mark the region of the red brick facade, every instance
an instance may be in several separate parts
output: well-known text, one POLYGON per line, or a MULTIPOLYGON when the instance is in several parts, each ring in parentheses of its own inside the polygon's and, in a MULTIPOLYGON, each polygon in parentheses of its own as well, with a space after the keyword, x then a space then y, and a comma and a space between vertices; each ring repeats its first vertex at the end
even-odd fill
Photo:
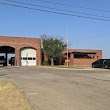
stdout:
POLYGON ((20 66, 20 52, 22 48, 27 47, 31 47, 35 49, 36 49, 37 56, 35 57, 37 58, 36 63, 37 65, 41 65, 41 39, 39 38, 28 38, 16 37, 4 36, 0 36, 0 47, 3 46, 9 46, 15 49, 15 64, 16 66, 20 66))
MULTIPOLYGON (((97 60, 102 58, 102 50, 87 50, 73 49, 69 49, 69 62, 70 60, 69 65, 72 66, 91 66, 92 62, 96 61, 97 60), (80 53, 81 55, 81 53, 85 54, 85 53, 89 56, 85 58, 84 57, 82 58, 78 57, 80 58, 75 58, 75 53, 80 53)), ((66 54, 66 50, 64 51, 63 52, 63 56, 65 56, 65 60, 67 58, 66 54)), ((66 66, 66 63, 65 64, 66 66)))
MULTIPOLYGON (((15 50, 15 64, 16 66, 20 66, 20 55, 21 49, 27 47, 27 48, 30 47, 35 49, 37 54, 35 55, 37 55, 36 58, 37 58, 36 63, 37 65, 41 65, 41 62, 44 61, 48 61, 48 58, 45 56, 47 55, 41 52, 41 39, 39 38, 30 38, 14 37, 4 36, 0 36, 0 47, 4 46, 8 46, 14 48, 15 50), (40 54, 42 53, 42 55, 40 54), (42 58, 44 59, 41 59, 42 58)), ((72 66, 91 66, 92 62, 96 61, 97 59, 101 59, 102 57, 102 51, 100 50, 88 50, 72 49, 67 50, 69 51, 69 62, 70 60, 69 65, 72 66)), ((62 59, 59 59, 59 61, 56 61, 60 64, 62 64, 66 65, 66 62, 65 61, 67 58, 66 50, 65 49, 62 53, 63 57, 62 59)))
MULTIPOLYGON (((69 66, 91 66, 91 64, 95 61, 99 59, 102 59, 102 50, 86 50, 82 49, 84 50, 78 49, 70 49, 68 50, 68 54, 69 58, 68 56, 69 62, 69 66), (75 52, 80 53, 86 53, 87 54, 89 58, 75 58, 74 53, 77 53, 75 52)), ((68 64, 64 61, 67 59, 67 50, 64 50, 62 53, 62 59, 59 59, 59 63, 58 61, 59 65, 64 65, 68 64)), ((44 55, 44 61, 48 61, 48 59, 45 53, 44 55)))

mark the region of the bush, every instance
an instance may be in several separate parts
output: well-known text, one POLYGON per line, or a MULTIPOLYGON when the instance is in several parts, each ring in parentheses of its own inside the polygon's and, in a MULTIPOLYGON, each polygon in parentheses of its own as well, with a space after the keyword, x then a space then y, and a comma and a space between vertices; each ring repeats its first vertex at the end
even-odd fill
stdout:
POLYGON ((46 65, 46 66, 50 65, 48 61, 44 61, 43 60, 42 65, 46 65))

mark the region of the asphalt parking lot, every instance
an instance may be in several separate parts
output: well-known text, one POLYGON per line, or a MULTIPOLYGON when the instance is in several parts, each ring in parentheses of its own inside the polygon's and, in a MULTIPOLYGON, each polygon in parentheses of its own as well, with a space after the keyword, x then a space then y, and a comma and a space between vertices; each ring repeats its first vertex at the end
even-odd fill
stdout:
POLYGON ((52 68, 34 67, 0 67, 0 80, 9 80, 17 84, 25 92, 27 97, 32 105, 34 106, 35 110, 110 110, 110 70, 106 69, 84 69, 74 70, 60 69, 52 68))

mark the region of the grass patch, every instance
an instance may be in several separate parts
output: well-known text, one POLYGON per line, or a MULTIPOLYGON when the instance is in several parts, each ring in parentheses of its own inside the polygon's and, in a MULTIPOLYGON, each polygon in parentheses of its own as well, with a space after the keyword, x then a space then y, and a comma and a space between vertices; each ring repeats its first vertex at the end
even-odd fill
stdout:
POLYGON ((84 69, 82 67, 74 66, 68 66, 70 67, 65 66, 62 66, 58 68, 65 68, 76 69, 84 69))
POLYGON ((60 66, 43 66, 46 67, 55 68, 59 68, 72 69, 83 69, 83 67, 76 66, 72 66, 66 67, 68 66, 64 66, 58 65, 60 66))
POLYGON ((19 87, 12 83, 8 81, 6 81, 2 80, 4 81, 0 81, 0 110, 35 110, 33 108, 29 103, 25 97, 24 93, 23 93, 19 87))

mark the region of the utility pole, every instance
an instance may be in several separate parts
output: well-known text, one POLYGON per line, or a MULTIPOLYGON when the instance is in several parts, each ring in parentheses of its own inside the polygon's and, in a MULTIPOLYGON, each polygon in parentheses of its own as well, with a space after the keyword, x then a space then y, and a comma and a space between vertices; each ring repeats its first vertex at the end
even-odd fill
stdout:
POLYGON ((67 24, 67 68, 69 66, 69 62, 68 61, 69 61, 68 54, 68 26, 67 24))

